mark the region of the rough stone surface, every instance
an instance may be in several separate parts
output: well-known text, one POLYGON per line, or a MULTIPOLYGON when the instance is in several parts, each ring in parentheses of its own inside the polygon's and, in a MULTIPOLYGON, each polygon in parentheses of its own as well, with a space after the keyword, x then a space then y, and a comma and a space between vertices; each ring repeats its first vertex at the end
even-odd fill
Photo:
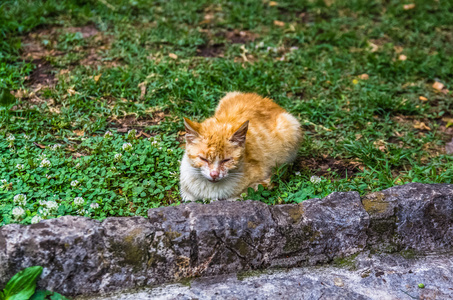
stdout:
POLYGON ((396 186, 386 190, 367 195, 362 200, 364 207, 370 215, 370 227, 368 231, 369 239, 368 243, 371 248, 381 251, 392 252, 404 250, 427 251, 432 251, 440 249, 453 249, 453 185, 439 184, 430 185, 417 183, 411 183, 401 186, 396 186))
POLYGON ((328 262, 335 258, 356 253, 366 246, 366 234, 364 230, 368 225, 368 216, 361 205, 358 193, 349 193, 335 193, 321 200, 317 199, 308 200, 299 204, 276 206, 268 206, 262 202, 251 201, 226 203, 218 202, 207 205, 195 203, 175 207, 150 210, 148 216, 156 233, 151 247, 152 278, 156 280, 149 283, 156 283, 188 277, 219 274, 243 270, 263 268, 270 266, 293 266, 328 262))
POLYGON ((362 253, 352 261, 349 268, 334 266, 310 267, 296 268, 284 270, 269 270, 259 273, 233 274, 212 277, 198 278, 185 283, 169 284, 146 289, 99 297, 85 298, 78 298, 78 300, 124 300, 171 299, 178 300, 201 299, 322 299, 326 300, 343 299, 363 299, 386 300, 423 299, 440 300, 453 299, 453 260, 450 256, 440 255, 407 259, 399 255, 375 255, 370 258, 367 253, 362 253), (425 285, 424 289, 417 287, 421 282, 425 285))
MULTIPOLYGON (((68 296, 101 293, 178 281, 185 278, 216 275, 269 268, 286 268, 326 264, 368 250, 390 252, 398 251, 407 257, 436 250, 453 251, 453 185, 437 185, 407 184, 369 195, 361 199, 356 192, 334 193, 323 199, 313 199, 297 204, 270 206, 255 201, 233 202, 216 202, 206 205, 194 203, 172 207, 153 209, 148 212, 148 219, 140 217, 128 218, 108 218, 102 222, 79 217, 68 216, 50 220, 27 226, 13 224, 0 228, 0 286, 4 285, 14 274, 24 268, 35 265, 42 265, 45 269, 37 286, 59 292, 68 296)), ((343 283, 338 281, 336 287, 343 283)))
POLYGON ((0 277, 2 286, 17 272, 24 268, 37 265, 44 267, 39 286, 44 286, 51 290, 64 292, 73 291, 73 287, 77 287, 79 293, 94 293, 93 283, 99 283, 102 276, 105 272, 105 263, 102 257, 104 247, 102 241, 102 230, 98 221, 78 217, 66 216, 57 219, 53 219, 27 226, 16 225, 16 224, 4 226, 0 231, 0 277))

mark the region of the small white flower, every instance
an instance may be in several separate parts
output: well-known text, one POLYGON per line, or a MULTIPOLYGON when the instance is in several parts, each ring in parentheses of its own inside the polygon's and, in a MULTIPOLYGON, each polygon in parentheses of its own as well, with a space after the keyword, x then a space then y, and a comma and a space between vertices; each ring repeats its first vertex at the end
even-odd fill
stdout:
POLYGON ((115 153, 114 160, 117 161, 121 161, 122 159, 122 154, 121 153, 117 153, 116 155, 115 153))
POLYGON ((12 143, 16 140, 15 139, 14 135, 10 134, 6 139, 8 142, 12 143))
POLYGON ((130 138, 135 138, 136 136, 137 131, 135 129, 131 129, 133 130, 128 131, 127 137, 130 138))
POLYGON ((48 216, 50 213, 49 209, 44 207, 40 207, 38 210, 38 213, 43 216, 48 216))
POLYGON ((133 148, 131 143, 125 143, 122 145, 122 149, 125 151, 131 151, 133 148))
POLYGON ((104 138, 112 138, 113 136, 112 132, 108 131, 106 133, 105 131, 104 138))
POLYGON ((156 146, 160 143, 158 141, 154 141, 151 143, 153 146, 156 146))
POLYGON ((14 195, 13 202, 18 205, 23 206, 26 204, 27 196, 23 194, 19 194, 15 196, 14 195))
POLYGON ((51 150, 55 151, 63 146, 60 144, 56 144, 52 146, 51 149, 51 150))
POLYGON ((57 202, 53 201, 47 201, 46 200, 45 205, 47 208, 48 209, 51 211, 53 210, 57 210, 59 205, 58 204, 57 202))
POLYGON ((321 181, 321 177, 317 176, 311 176, 310 180, 311 182, 311 183, 315 184, 319 184, 321 181))
POLYGON ((25 168, 23 164, 17 164, 16 167, 18 170, 23 170, 25 168))
POLYGON ((12 211, 12 215, 17 219, 23 216, 25 213, 24 209, 20 207, 14 207, 12 211))
POLYGON ((264 47, 264 42, 261 41, 261 42, 256 45, 255 47, 256 49, 264 47))
POLYGON ((51 179, 52 177, 52 176, 47 174, 44 176, 48 179, 51 179))
POLYGON ((39 161, 40 160, 43 160, 47 158, 46 154, 42 153, 38 156, 39 161))
POLYGON ((90 208, 94 209, 98 209, 99 208, 99 204, 97 203, 91 203, 90 206, 90 208))
POLYGON ((84 199, 81 197, 76 197, 74 200, 74 204, 77 205, 83 205, 84 203, 84 199))
POLYGON ((30 139, 30 136, 26 134, 24 134, 23 137, 28 140, 30 139))
POLYGON ((117 170, 117 168, 113 166, 113 167, 110 168, 111 173, 112 172, 116 172, 117 170))
POLYGON ((297 171, 299 172, 295 172, 295 175, 300 176, 301 174, 301 172, 297 171))
POLYGON ((31 224, 35 224, 41 221, 42 220, 44 219, 40 216, 39 215, 35 215, 31 220, 31 224))
POLYGON ((74 181, 71 181, 70 185, 73 187, 77 187, 79 184, 80 183, 76 180, 72 180, 74 181))
POLYGON ((0 182, 0 188, 3 189, 7 187, 8 185, 8 184, 7 180, 3 179, 1 179, 0 182))
POLYGON ((76 169, 79 169, 81 167, 80 163, 77 163, 75 166, 76 169))
POLYGON ((84 209, 79 209, 78 211, 77 209, 77 214, 78 214, 82 216, 89 214, 88 210, 84 209))
POLYGON ((47 167, 51 167, 51 164, 49 160, 47 159, 43 159, 40 164, 41 169, 42 168, 47 167))

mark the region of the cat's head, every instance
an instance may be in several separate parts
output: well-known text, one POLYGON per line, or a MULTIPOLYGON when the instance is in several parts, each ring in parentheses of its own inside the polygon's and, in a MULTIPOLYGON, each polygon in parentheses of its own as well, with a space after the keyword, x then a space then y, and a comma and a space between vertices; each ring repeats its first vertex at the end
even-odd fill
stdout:
POLYGON ((245 151, 246 136, 248 128, 248 121, 238 125, 230 124, 220 124, 214 119, 209 119, 202 123, 197 123, 184 118, 186 134, 186 152, 192 167, 199 169, 202 175, 208 180, 212 182, 217 182, 230 176, 235 176, 241 168, 245 151))

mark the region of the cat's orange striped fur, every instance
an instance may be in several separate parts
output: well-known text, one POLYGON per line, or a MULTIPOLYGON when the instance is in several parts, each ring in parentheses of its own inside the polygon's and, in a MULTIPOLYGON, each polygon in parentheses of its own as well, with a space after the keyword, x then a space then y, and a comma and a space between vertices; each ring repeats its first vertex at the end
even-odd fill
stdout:
POLYGON ((267 185, 270 180, 272 169, 282 164, 291 162, 295 159, 302 136, 302 132, 298 120, 270 99, 251 93, 230 92, 219 103, 214 116, 201 123, 194 122, 185 118, 186 136, 186 150, 181 165, 181 195, 183 200, 190 201, 201 199, 212 199, 217 200, 226 199, 235 200, 250 187, 256 189, 259 184, 267 185))

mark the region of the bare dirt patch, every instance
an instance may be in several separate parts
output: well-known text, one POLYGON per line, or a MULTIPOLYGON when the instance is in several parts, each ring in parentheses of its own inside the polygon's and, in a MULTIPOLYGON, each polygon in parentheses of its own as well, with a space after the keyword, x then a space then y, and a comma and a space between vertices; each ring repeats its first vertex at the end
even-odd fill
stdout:
POLYGON ((88 25, 80 27, 68 27, 64 29, 65 32, 70 33, 75 33, 79 32, 81 33, 83 38, 88 38, 96 35, 100 32, 99 31, 93 24, 89 24, 91 25, 88 25))
POLYGON ((116 128, 118 132, 126 132, 132 129, 140 129, 140 130, 149 126, 155 125, 159 125, 165 118, 166 114, 162 111, 157 111, 147 116, 141 116, 139 117, 135 114, 131 114, 124 117, 113 117, 108 120, 111 128, 116 128))
POLYGON ((44 61, 48 57, 54 57, 63 55, 66 53, 56 50, 59 36, 70 33, 80 33, 83 39, 86 39, 88 46, 75 48, 79 53, 84 53, 85 57, 78 62, 82 65, 96 67, 99 65, 110 67, 114 67, 120 64, 118 61, 103 60, 102 52, 110 48, 111 43, 110 38, 106 36, 96 28, 92 23, 88 25, 79 27, 51 27, 37 30, 22 38, 23 50, 23 57, 24 59, 33 61, 38 60, 44 61))
POLYGON ((318 176, 322 176, 327 174, 331 172, 335 172, 340 175, 341 178, 349 177, 356 173, 360 172, 360 163, 352 161, 346 160, 336 159, 332 157, 326 156, 320 156, 316 157, 298 157, 295 163, 295 165, 300 167, 303 170, 311 171, 313 173, 318 176))
POLYGON ((32 71, 28 77, 27 81, 31 86, 35 86, 39 85, 51 87, 55 85, 56 80, 55 75, 55 69, 46 61, 42 59, 37 59, 32 61, 36 68, 32 71))
POLYGON ((249 31, 241 30, 234 30, 232 31, 228 31, 222 34, 227 40, 234 44, 244 44, 255 41, 258 37, 258 34, 249 31))
POLYGON ((196 51, 197 51, 197 56, 206 57, 223 57, 224 45, 222 44, 216 44, 212 45, 203 45, 199 47, 196 51))

